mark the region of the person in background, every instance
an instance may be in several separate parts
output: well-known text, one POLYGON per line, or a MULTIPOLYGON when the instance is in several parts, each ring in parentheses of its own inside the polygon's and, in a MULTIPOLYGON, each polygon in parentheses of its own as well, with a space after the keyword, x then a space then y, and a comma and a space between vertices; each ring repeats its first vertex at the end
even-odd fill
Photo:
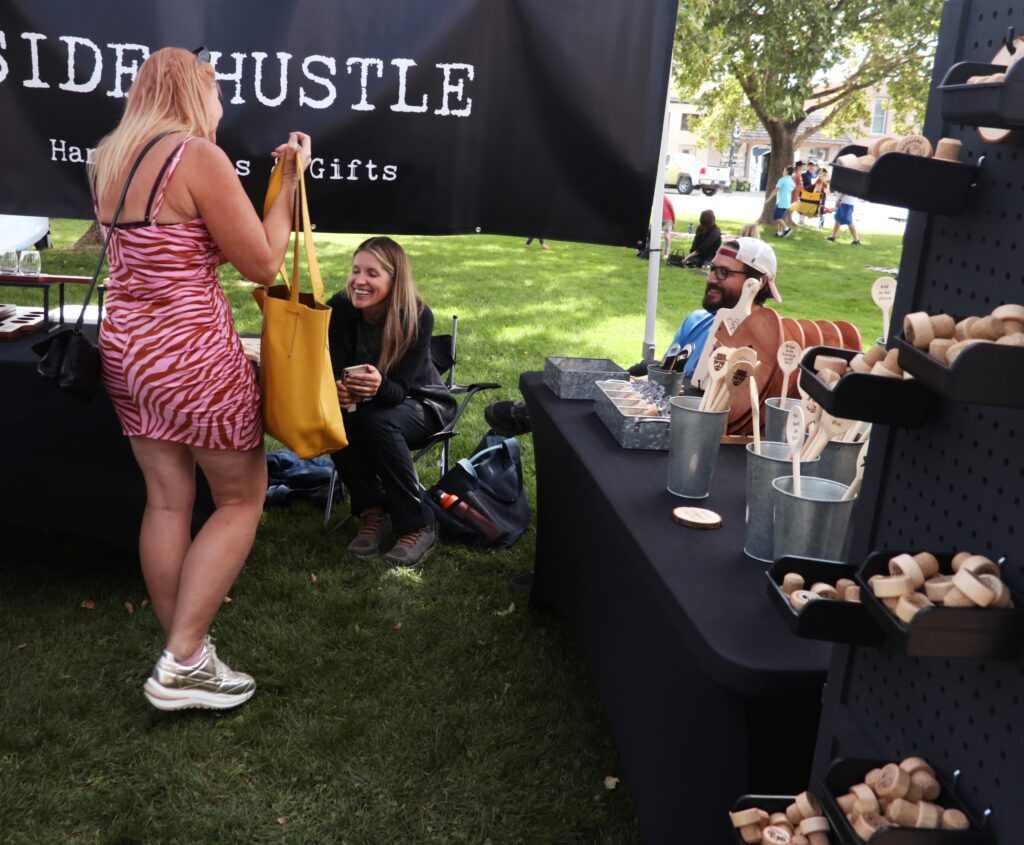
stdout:
POLYGON ((676 217, 674 208, 667 195, 663 195, 662 228, 663 256, 668 256, 670 249, 670 241, 669 234, 674 230, 676 223, 676 217))
POLYGON ((433 512, 423 499, 410 450, 419 447, 453 417, 457 404, 432 362, 429 351, 434 321, 432 311, 418 296, 406 252, 389 237, 371 237, 356 247, 346 287, 327 303, 333 309, 328 334, 330 353, 349 444, 332 456, 351 497, 352 513, 360 519, 360 529, 346 550, 359 558, 377 555, 393 532, 397 538, 384 559, 393 566, 417 567, 437 543, 433 512), (345 369, 356 366, 361 370, 347 373, 345 369))
POLYGON ((805 167, 800 173, 802 185, 802 189, 808 191, 812 190, 816 176, 815 169, 815 163, 812 161, 808 161, 805 167))
POLYGON ((826 168, 822 167, 817 174, 812 189, 815 192, 820 192, 821 196, 818 215, 819 221, 819 226, 824 226, 824 221, 825 207, 830 185, 829 172, 826 168))
POLYGON ((99 222, 111 221, 129 169, 143 146, 161 132, 172 130, 152 148, 139 167, 110 240, 106 309, 99 342, 104 383, 146 482, 146 502, 139 539, 141 567, 154 612, 166 635, 165 647, 142 691, 157 709, 230 708, 249 700, 256 688, 252 676, 229 668, 219 657, 207 632, 250 552, 268 488, 258 385, 233 324, 230 303, 219 285, 217 266, 227 260, 246 278, 264 286, 273 284, 288 246, 299 161, 310 161, 310 137, 294 131, 272 154, 284 160, 283 189, 261 222, 227 155, 216 144, 216 130, 224 110, 208 52, 163 47, 144 61, 131 87, 120 124, 98 144, 90 174, 99 222), (193 539, 191 532, 197 464, 209 483, 216 509, 193 539))
POLYGON ((760 225, 756 221, 744 225, 740 232, 740 237, 748 237, 760 239, 760 225))
MULTIPOLYGON (((547 246, 543 237, 536 237, 538 241, 541 248, 545 250, 550 248, 547 246)), ((525 243, 525 247, 530 247, 532 243, 535 238, 535 236, 532 236, 527 239, 525 243)))
POLYGON ((691 267, 702 267, 712 259, 720 247, 722 240, 722 234, 717 224, 713 210, 708 209, 702 211, 692 244, 691 252, 684 259, 684 266, 691 267))
POLYGON ((793 177, 794 171, 794 166, 787 166, 782 177, 781 176, 772 192, 775 197, 776 206, 773 212, 773 220, 777 230, 776 237, 785 237, 792 233, 792 226, 788 223, 787 218, 792 202, 792 197, 797 185, 793 177))
POLYGON ((846 194, 840 194, 837 198, 837 203, 834 215, 834 222, 832 234, 825 239, 835 243, 842 225, 847 225, 853 238, 852 245, 862 245, 854 222, 855 208, 859 201, 856 197, 846 194))

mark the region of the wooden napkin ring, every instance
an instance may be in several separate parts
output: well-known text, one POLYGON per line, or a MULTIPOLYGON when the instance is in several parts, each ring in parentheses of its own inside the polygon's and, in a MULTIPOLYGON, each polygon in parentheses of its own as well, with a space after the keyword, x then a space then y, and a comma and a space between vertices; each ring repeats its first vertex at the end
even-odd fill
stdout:
POLYGON ((924 585, 925 594, 933 603, 943 603, 947 594, 953 587, 953 576, 942 574, 933 577, 927 580, 924 585))
POLYGON ((930 317, 931 323, 935 338, 940 339, 954 339, 955 335, 955 321, 953 317, 947 314, 938 314, 930 317))
POLYGON ((906 554, 900 554, 890 559, 888 566, 891 575, 904 575, 910 578, 915 589, 922 587, 926 579, 924 572, 913 556, 906 554))
POLYGON ((925 576, 926 579, 938 575, 940 571, 940 567, 938 559, 933 554, 923 551, 912 555, 913 559, 917 562, 925 576))
POLYGON ((814 367, 815 371, 819 373, 826 369, 835 371, 841 375, 847 371, 848 365, 846 359, 834 356, 830 356, 818 355, 815 360, 814 367))
MULTIPOLYGON (((850 786, 850 791, 855 797, 854 807, 860 812, 864 812, 877 810, 878 804, 878 798, 873 788, 865 783, 850 786), (862 805, 866 809, 860 810, 858 805, 862 805)), ((879 769, 879 778, 881 773, 879 769)))
POLYGON ((957 588, 954 586, 946 592, 943 601, 943 607, 975 607, 975 603, 957 588))
POLYGON ((861 353, 859 353, 850 360, 849 365, 851 370, 858 373, 866 374, 870 373, 872 365, 868 363, 866 356, 861 353))
POLYGON ((962 143, 959 139, 947 138, 942 138, 937 142, 935 150, 934 158, 954 162, 959 162, 961 157, 962 143))
POLYGON ((896 144, 895 151, 898 152, 921 157, 932 157, 933 149, 932 145, 928 139, 921 135, 909 135, 900 139, 896 144))
POLYGON ((951 338, 934 338, 928 346, 928 354, 943 363, 947 363, 949 349, 955 345, 957 341, 951 338))
POLYGON ((891 576, 883 576, 873 580, 871 586, 874 593, 877 597, 882 598, 898 597, 902 595, 908 594, 914 591, 912 579, 905 575, 893 575, 891 576))
POLYGON ((911 776, 906 770, 902 769, 895 763, 890 763, 883 767, 879 776, 875 790, 879 798, 891 799, 904 797, 910 789, 911 783, 911 776))
POLYGON ((777 826, 790 829, 790 832, 793 832, 793 826, 784 812, 778 812, 771 814, 768 820, 768 825, 777 826))
POLYGON ((800 833, 806 836, 815 833, 827 833, 830 829, 829 821, 826 817, 818 815, 808 817, 802 820, 798 829, 800 833))
POLYGON ((995 593, 982 583, 976 575, 963 567, 953 576, 953 586, 972 602, 981 607, 986 607, 995 601, 995 593))
POLYGON ((739 828, 751 825, 756 825, 760 822, 760 811, 757 807, 740 810, 730 813, 730 820, 735 828, 739 828))
POLYGON ((761 841, 762 845, 791 845, 792 841, 792 835, 790 831, 780 827, 768 826, 761 831, 761 841))
POLYGON ((942 829, 963 831, 968 829, 970 825, 966 816, 961 810, 950 808, 944 811, 940 822, 942 829))
POLYGON ((920 788, 923 798, 928 801, 935 801, 939 796, 941 792, 941 786, 934 776, 925 770, 913 771, 911 775, 912 786, 920 788))
POLYGON ((865 361, 871 366, 873 366, 886 358, 887 351, 884 347, 876 343, 870 347, 863 354, 865 361))
POLYGON ((868 149, 869 154, 877 157, 883 154, 881 147, 885 142, 892 142, 893 147, 900 139, 898 137, 890 136, 884 136, 875 140, 868 149))
POLYGON ((892 801, 886 811, 886 817, 898 825, 905 827, 911 827, 915 826, 918 816, 918 809, 916 805, 902 798, 899 798, 892 801))
POLYGON ((785 811, 786 816, 794 827, 798 826, 803 817, 797 804, 795 802, 789 805, 788 805, 785 811))
POLYGON ((991 574, 998 578, 1002 577, 999 566, 988 558, 982 555, 973 555, 961 561, 957 571, 966 570, 976 575, 985 574, 991 574))
POLYGON ((909 624, 914 617, 923 609, 933 606, 933 602, 924 594, 916 592, 908 595, 901 596, 898 600, 895 615, 902 621, 909 624))
POLYGON ((838 600, 839 596, 837 589, 832 585, 823 582, 819 582, 812 585, 811 591, 821 598, 827 599, 838 600))
POLYGON ((844 167, 855 169, 857 169, 857 165, 858 157, 852 153, 848 153, 838 157, 835 161, 835 164, 844 167))
POLYGON ((758 824, 744 826, 738 830, 744 843, 748 845, 760 845, 761 841, 761 833, 762 827, 758 824))
POLYGON ((954 573, 959 570, 960 567, 963 562, 973 556, 972 552, 965 551, 961 551, 956 553, 951 560, 951 567, 954 573))
POLYGON ((1005 584, 1001 579, 988 573, 982 573, 976 576, 981 582, 985 586, 991 590, 996 595, 991 606, 998 608, 1007 608, 1012 606, 1012 598, 1009 590, 1005 584))
POLYGON ((815 796, 810 791, 805 791, 796 796, 795 803, 801 815, 801 820, 811 817, 821 815, 821 807, 815 796))
POLYGON ((864 783, 871 789, 874 790, 877 784, 877 780, 881 773, 881 768, 876 768, 871 770, 866 774, 864 783))
POLYGON ((855 603, 861 603, 861 589, 859 585, 854 584, 846 588, 846 589, 842 596, 844 601, 855 603))
POLYGON ((934 829, 939 827, 944 809, 928 801, 920 801, 917 805, 918 814, 914 827, 928 829, 934 829))
POLYGON ((856 796, 852 793, 847 793, 836 798, 836 802, 844 814, 848 814, 852 811, 856 796))
POLYGON ((990 315, 985 317, 980 318, 970 325, 968 332, 968 338, 994 341, 1006 334, 1004 325, 1000 319, 990 315))
POLYGON ((931 317, 925 312, 916 312, 905 315, 903 324, 906 340, 918 349, 927 349, 930 343, 936 336, 932 324, 931 317))
POLYGON ((867 812, 859 815, 854 821, 853 826, 856 833, 865 841, 869 840, 880 829, 888 825, 888 821, 875 812, 867 812))
POLYGON ((871 375, 892 378, 902 378, 902 374, 889 369, 884 362, 878 362, 872 366, 870 373, 871 375))
POLYGON ((935 775, 935 770, 927 761, 919 757, 907 757, 899 763, 900 767, 912 775, 919 771, 923 771, 934 777, 935 775))
POLYGON ((1003 321, 1007 334, 1024 331, 1024 305, 1016 304, 1004 304, 992 310, 991 315, 1003 321))
POLYGON ((789 597, 791 605, 798 611, 804 607, 810 602, 822 598, 817 594, 810 590, 795 590, 789 597))
POLYGON ((791 595, 794 591, 803 589, 805 585, 805 580, 800 574, 793 572, 789 572, 784 575, 781 589, 784 594, 791 595))
POLYGON ((858 156, 856 160, 856 168, 865 172, 870 171, 876 160, 876 157, 869 154, 858 156))

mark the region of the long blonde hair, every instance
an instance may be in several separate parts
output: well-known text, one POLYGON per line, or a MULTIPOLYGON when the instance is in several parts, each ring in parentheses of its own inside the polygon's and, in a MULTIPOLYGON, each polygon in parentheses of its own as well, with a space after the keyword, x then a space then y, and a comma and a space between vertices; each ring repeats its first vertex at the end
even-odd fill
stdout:
POLYGON ((391 238, 379 236, 367 239, 355 249, 353 256, 364 251, 373 255, 393 277, 393 284, 388 298, 382 336, 380 357, 377 368, 384 374, 389 373, 401 360, 417 338, 420 312, 422 307, 412 275, 407 255, 401 246, 391 238))
POLYGON ((156 135, 166 130, 182 130, 191 135, 213 140, 216 128, 210 118, 207 102, 211 85, 215 84, 215 72, 208 62, 200 63, 195 54, 183 48, 167 47, 152 53, 142 65, 128 93, 124 113, 117 127, 99 142, 89 174, 98 198, 115 184, 119 185, 142 145, 156 135))

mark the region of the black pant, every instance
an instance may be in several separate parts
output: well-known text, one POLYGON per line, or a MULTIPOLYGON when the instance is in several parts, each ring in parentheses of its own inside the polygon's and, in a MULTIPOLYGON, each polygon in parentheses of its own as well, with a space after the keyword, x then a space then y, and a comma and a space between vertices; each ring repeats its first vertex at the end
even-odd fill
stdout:
POLYGON ((391 517, 394 530, 399 535, 411 532, 433 523, 433 515, 428 505, 422 500, 410 450, 420 447, 429 436, 442 427, 434 410, 413 398, 406 398, 400 405, 388 407, 373 402, 360 404, 356 411, 343 413, 349 445, 332 455, 341 478, 350 491, 352 513, 358 515, 370 507, 382 507, 391 517))

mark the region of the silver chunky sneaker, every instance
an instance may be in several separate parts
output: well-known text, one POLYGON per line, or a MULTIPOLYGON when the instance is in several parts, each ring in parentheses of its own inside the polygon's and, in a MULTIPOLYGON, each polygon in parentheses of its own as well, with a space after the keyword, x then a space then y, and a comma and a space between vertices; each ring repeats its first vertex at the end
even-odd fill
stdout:
POLYGON ((226 709, 240 705, 251 698, 255 690, 255 681, 250 675, 232 670, 218 657, 211 638, 205 637, 200 660, 194 665, 186 667, 178 663, 170 652, 165 650, 156 664, 153 673, 144 686, 144 693, 148 701, 155 707, 162 710, 175 710, 191 708, 226 709))

